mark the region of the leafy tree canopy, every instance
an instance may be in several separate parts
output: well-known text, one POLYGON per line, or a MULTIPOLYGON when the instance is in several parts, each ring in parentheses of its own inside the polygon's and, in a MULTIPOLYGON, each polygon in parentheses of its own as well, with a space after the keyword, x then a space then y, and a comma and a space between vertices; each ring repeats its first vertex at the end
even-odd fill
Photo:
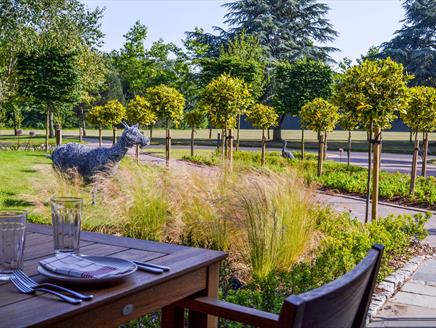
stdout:
POLYGON ((100 30, 100 20, 103 10, 99 9, 89 10, 78 0, 57 0, 49 1, 18 0, 14 1, 0 1, 0 102, 16 92, 16 85, 14 75, 17 57, 19 53, 56 48, 66 52, 76 52, 79 58, 82 54, 82 50, 101 45, 103 35, 100 30))
POLYGON ((103 105, 95 106, 89 111, 88 115, 88 119, 91 123, 100 127, 107 126, 115 127, 117 125, 121 123, 124 118, 125 120, 126 114, 126 110, 124 106, 120 102, 116 100, 112 100, 103 105))
POLYGON ((163 85, 151 87, 146 90, 145 99, 149 102, 151 107, 157 114, 159 118, 172 121, 177 127, 180 124, 183 117, 183 112, 185 105, 185 99, 183 95, 178 91, 175 88, 163 85))
POLYGON ((304 126, 309 129, 318 132, 329 132, 333 131, 339 118, 338 107, 332 104, 326 100, 322 98, 316 98, 303 106, 300 113, 302 121, 304 126))
POLYGON ((122 49, 118 52, 114 51, 111 55, 115 66, 118 70, 123 81, 124 92, 127 99, 132 98, 136 95, 143 95, 147 87, 165 84, 181 89, 188 88, 187 84, 189 85, 190 64, 186 55, 176 46, 172 43, 164 43, 162 39, 153 43, 149 50, 145 48, 145 43, 147 36, 147 27, 138 21, 135 24, 124 36, 126 40, 122 49))
POLYGON ((403 0, 403 6, 405 10, 405 17, 402 21, 403 25, 401 29, 395 32, 394 38, 391 41, 381 44, 383 57, 390 57, 403 64, 407 71, 415 76, 415 80, 411 81, 415 85, 419 85, 436 86, 436 39, 435 35, 436 17, 436 2, 433 0, 403 0))
POLYGON ((304 59, 294 63, 284 62, 278 64, 276 68, 275 79, 275 94, 274 98, 275 106, 280 114, 286 114, 297 115, 301 109, 303 105, 318 97, 329 99, 332 93, 333 73, 332 69, 327 65, 321 62, 304 59))
POLYGON ((256 104, 246 112, 249 121, 251 121, 254 127, 262 129, 267 129, 278 124, 278 115, 273 107, 262 104, 256 104))
POLYGON ((205 113, 204 111, 199 109, 200 108, 197 108, 193 110, 185 113, 185 120, 188 125, 192 128, 196 128, 201 127, 204 123, 206 118, 205 113))
POLYGON ((136 97, 129 101, 127 108, 127 119, 129 123, 134 124, 141 124, 147 126, 153 125, 157 120, 157 114, 152 109, 150 104, 144 97, 140 96, 134 96, 136 97))
POLYGON ((401 117, 406 125, 410 127, 413 131, 430 132, 434 131, 436 128, 436 88, 430 87, 418 86, 410 88, 409 92, 410 96, 409 102, 406 111, 402 113, 401 117))
POLYGON ((334 98, 334 102, 342 108, 349 110, 352 116, 356 118, 364 127, 368 127, 372 120, 374 127, 385 128, 390 127, 390 123, 394 120, 397 114, 405 111, 408 99, 408 92, 406 84, 412 77, 403 73, 403 66, 389 58, 375 61, 365 60, 359 65, 353 66, 345 72, 335 86, 334 98))
POLYGON ((212 124, 218 128, 231 128, 235 127, 236 121, 236 116, 244 111, 249 106, 252 101, 250 92, 244 82, 240 79, 232 77, 227 74, 223 74, 209 83, 205 89, 202 98, 202 103, 207 110, 212 124))
POLYGON ((37 52, 25 53, 19 53, 17 61, 17 77, 19 89, 19 93, 27 100, 36 104, 55 105, 58 107, 63 104, 73 104, 78 101, 79 97, 80 83, 80 77, 76 61, 77 54, 73 52, 65 53, 56 48, 47 49, 42 53, 37 52))

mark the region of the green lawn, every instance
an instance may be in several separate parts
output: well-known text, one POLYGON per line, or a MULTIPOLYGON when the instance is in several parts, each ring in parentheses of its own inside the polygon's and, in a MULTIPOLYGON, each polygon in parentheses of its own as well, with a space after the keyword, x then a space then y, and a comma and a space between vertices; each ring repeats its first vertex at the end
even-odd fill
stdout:
POLYGON ((32 194, 36 191, 33 186, 33 179, 39 174, 38 170, 38 166, 51 163, 50 161, 43 152, 11 151, 0 151, 0 207, 17 208, 26 208, 32 205, 25 200, 25 195, 32 194))

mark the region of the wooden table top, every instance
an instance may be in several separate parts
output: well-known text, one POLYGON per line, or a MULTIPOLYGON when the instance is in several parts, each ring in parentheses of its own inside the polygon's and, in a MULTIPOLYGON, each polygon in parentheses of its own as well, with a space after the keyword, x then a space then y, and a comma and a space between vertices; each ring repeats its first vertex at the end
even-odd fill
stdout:
MULTIPOLYGON (((18 327, 56 325, 56 322, 79 316, 105 306, 118 300, 154 289, 167 285, 171 286, 171 281, 179 283, 174 288, 179 289, 180 279, 184 277, 192 280, 203 279, 203 272, 210 265, 216 263, 225 258, 226 254, 222 252, 176 245, 159 243, 148 241, 87 232, 81 232, 80 254, 99 256, 111 256, 128 260, 149 261, 158 264, 169 266, 171 270, 162 274, 153 274, 141 271, 136 272, 120 283, 113 285, 99 287, 73 288, 78 291, 96 295, 92 301, 83 301, 81 305, 73 305, 53 299, 50 295, 39 293, 35 296, 22 294, 9 282, 0 282, 0 327, 18 327)), ((28 224, 24 257, 24 271, 39 282, 47 281, 44 277, 38 274, 37 267, 39 261, 53 255, 53 241, 51 227, 42 225, 28 224)), ((177 301, 172 293, 168 292, 168 300, 160 300, 154 307, 170 304, 177 301)), ((180 289, 178 295, 184 295, 180 289)), ((155 309, 151 305, 149 309, 155 309)), ((188 289, 184 293, 188 293, 188 289)))

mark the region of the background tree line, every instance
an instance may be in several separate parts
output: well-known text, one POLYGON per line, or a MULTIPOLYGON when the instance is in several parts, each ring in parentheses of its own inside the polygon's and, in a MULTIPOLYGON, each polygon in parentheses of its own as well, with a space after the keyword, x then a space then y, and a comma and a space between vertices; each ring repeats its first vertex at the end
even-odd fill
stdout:
MULTIPOLYGON (((18 129, 22 126, 46 127, 48 136, 53 136, 55 124, 65 127, 81 127, 84 134, 88 113, 92 107, 103 105, 114 99, 126 106, 136 96, 145 96, 149 88, 162 85, 174 88, 185 97, 184 112, 190 112, 204 105, 201 100, 207 85, 224 74, 241 80, 247 87, 253 102, 271 106, 279 116, 273 136, 276 141, 281 139, 281 125, 286 115, 299 115, 303 106, 316 98, 330 99, 334 94, 334 86, 343 72, 333 72, 330 54, 337 49, 325 45, 338 35, 326 17, 328 6, 313 0, 281 1, 279 6, 268 0, 240 0, 224 4, 228 11, 223 21, 231 27, 227 30, 217 28, 214 34, 206 33, 200 28, 186 33, 183 49, 162 40, 155 41, 148 50, 144 44, 147 37, 147 27, 138 21, 125 35, 125 42, 121 49, 107 54, 99 50, 104 38, 100 28, 103 9, 88 10, 79 0, 59 0, 44 2, 19 0, 17 1, 0 1, 0 124, 18 129)), ((404 24, 392 40, 372 50, 361 60, 391 57, 405 66, 406 72, 416 77, 408 84, 434 87, 434 23, 436 15, 435 3, 430 0, 407 0, 403 2, 406 12, 404 24)), ((198 127, 213 126, 212 116, 206 114, 198 127)), ((237 130, 245 108, 240 108, 235 124, 237 130)), ((164 127, 167 120, 158 116, 154 123, 164 127)), ((343 120, 344 129, 351 130, 359 126, 344 126, 351 120, 343 120)), ((302 135, 302 154, 304 154, 304 129, 302 135)), ((193 125, 183 121, 180 126, 185 127, 193 125)), ((340 66, 345 69, 346 59, 340 66)), ((236 131, 236 145, 239 138, 236 131)))

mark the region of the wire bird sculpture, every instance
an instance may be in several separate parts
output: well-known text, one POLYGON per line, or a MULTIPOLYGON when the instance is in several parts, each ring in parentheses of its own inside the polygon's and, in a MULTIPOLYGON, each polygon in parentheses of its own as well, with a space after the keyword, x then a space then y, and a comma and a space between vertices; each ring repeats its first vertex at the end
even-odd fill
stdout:
POLYGON ((282 153, 282 157, 286 158, 293 159, 295 158, 293 154, 289 151, 287 149, 287 142, 285 139, 283 142, 282 153))
POLYGON ((109 174, 115 171, 119 163, 126 154, 129 148, 138 145, 142 148, 150 144, 150 140, 140 132, 137 125, 129 126, 123 122, 124 130, 122 135, 114 145, 109 148, 97 147, 97 148, 86 145, 75 143, 70 143, 57 147, 49 157, 52 158, 53 166, 60 174, 68 174, 68 172, 75 171, 83 178, 85 183, 92 183, 95 175, 99 173, 104 173, 109 174))

